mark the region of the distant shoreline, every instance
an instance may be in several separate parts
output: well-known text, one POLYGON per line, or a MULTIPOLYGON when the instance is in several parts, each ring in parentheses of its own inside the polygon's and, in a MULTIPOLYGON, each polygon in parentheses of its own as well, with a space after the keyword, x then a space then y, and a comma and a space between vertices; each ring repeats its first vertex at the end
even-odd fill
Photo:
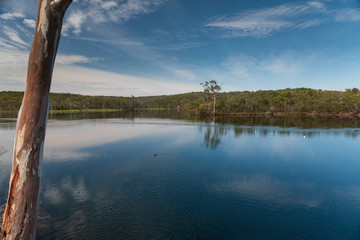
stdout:
POLYGON ((217 113, 216 116, 229 116, 233 117, 246 116, 266 116, 273 117, 271 116, 278 117, 331 117, 352 118, 360 118, 360 113, 349 112, 347 113, 325 113, 327 112, 321 113, 314 112, 310 113, 288 112, 273 112, 275 113, 263 112, 254 113, 248 112, 240 112, 238 113, 217 113))
MULTIPOLYGON (((218 112, 220 113, 216 113, 215 117, 296 117, 329 118, 333 117, 342 118, 360 118, 360 113, 349 112, 335 113, 328 113, 324 112, 320 113, 315 112, 309 113, 311 112, 302 112, 304 113, 294 112, 242 112, 224 113, 218 112)), ((214 117, 210 114, 204 115, 199 114, 193 109, 182 109, 160 108, 139 108, 131 110, 123 109, 87 109, 65 110, 49 110, 49 115, 64 114, 92 113, 106 113, 115 112, 138 111, 163 111, 167 110, 174 111, 181 111, 188 112, 195 116, 214 117)), ((17 116, 18 111, 11 111, 5 110, 7 111, 0 110, 0 114, 16 114, 17 116)))
MULTIPOLYGON (((320 117, 333 117, 360 118, 360 91, 357 87, 343 91, 316 90, 307 88, 291 88, 279 90, 228 92, 221 92, 216 95, 216 116, 254 116, 258 115, 271 116, 297 116, 320 117)), ((62 93, 51 93, 49 105, 50 114, 54 114, 84 112, 100 112, 131 111, 141 109, 151 110, 170 109, 188 112, 193 115, 198 116, 212 116, 213 106, 213 100, 212 96, 203 92, 191 92, 182 94, 142 97, 87 96, 85 95, 62 93)), ((17 112, 21 105, 23 92, 4 91, 0 93, 0 112, 17 112)))

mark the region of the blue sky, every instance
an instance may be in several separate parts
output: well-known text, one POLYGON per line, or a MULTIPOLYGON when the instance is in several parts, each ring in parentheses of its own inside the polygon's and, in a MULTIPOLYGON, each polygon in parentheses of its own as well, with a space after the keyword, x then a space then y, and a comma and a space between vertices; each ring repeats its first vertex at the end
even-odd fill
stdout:
MULTIPOLYGON (((304 87, 332 90, 343 90, 360 86, 360 5, 358 1, 350 0, 287 1, 279 0, 240 1, 224 0, 77 0, 70 6, 64 20, 63 31, 53 77, 52 92, 66 92, 95 95, 136 96, 182 93, 201 90, 200 82, 214 79, 221 83, 224 91, 260 90, 304 87)), ((35 25, 37 0, 0 0, 0 90, 24 90, 26 77, 27 61, 35 25)))

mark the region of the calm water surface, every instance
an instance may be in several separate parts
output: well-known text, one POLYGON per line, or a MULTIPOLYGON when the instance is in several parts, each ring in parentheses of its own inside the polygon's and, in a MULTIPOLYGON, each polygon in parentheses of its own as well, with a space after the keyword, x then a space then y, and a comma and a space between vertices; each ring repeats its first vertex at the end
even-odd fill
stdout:
MULTIPOLYGON (((81 116, 59 116, 49 120, 44 153, 37 233, 38 239, 215 239, 360 239, 360 129, 356 120, 344 122, 342 120, 245 118, 237 119, 220 119, 218 123, 182 119, 178 116, 157 114, 152 116, 102 116, 106 118, 85 119, 81 116)), ((1 214, 6 201, 11 163, 11 154, 15 130, 15 119, 3 117, 0 121, 0 208, 1 214)))

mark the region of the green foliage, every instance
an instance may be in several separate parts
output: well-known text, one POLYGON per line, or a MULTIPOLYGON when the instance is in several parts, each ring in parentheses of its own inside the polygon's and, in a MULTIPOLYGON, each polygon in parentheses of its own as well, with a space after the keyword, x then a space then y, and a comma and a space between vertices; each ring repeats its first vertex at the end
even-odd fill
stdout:
POLYGON ((186 105, 185 107, 188 109, 194 109, 198 108, 203 104, 206 102, 202 99, 198 99, 194 101, 187 104, 186 105))
MULTIPOLYGON (((217 80, 211 80, 209 81, 205 81, 204 83, 200 83, 200 85, 202 85, 204 89, 204 93, 210 98, 210 95, 213 100, 212 107, 213 107, 212 114, 216 115, 215 114, 216 104, 216 99, 217 95, 220 91, 221 90, 221 86, 218 85, 216 81, 217 80)), ((204 110, 204 108, 201 109, 204 110)))
MULTIPOLYGON (((355 88, 344 91, 329 91, 317 90, 306 88, 259 91, 252 92, 248 91, 239 92, 217 93, 216 109, 218 113, 264 113, 268 112, 273 113, 327 113, 331 114, 342 113, 360 113, 360 93, 359 89, 355 88)), ((162 96, 138 97, 123 97, 89 96, 74 94, 69 94, 51 93, 50 98, 50 110, 72 110, 95 109, 109 109, 124 110, 157 108, 176 109, 193 109, 204 114, 211 112, 212 101, 208 98, 208 94, 204 92, 192 92, 190 93, 162 96)), ((23 95, 23 92, 15 92, 5 91, 0 93, 0 111, 6 111, 17 112, 20 107, 23 95)))
POLYGON ((200 83, 200 85, 202 85, 204 89, 204 91, 206 94, 210 94, 213 95, 217 93, 221 90, 221 86, 218 85, 216 81, 217 80, 211 80, 209 81, 205 81, 204 83, 200 83))

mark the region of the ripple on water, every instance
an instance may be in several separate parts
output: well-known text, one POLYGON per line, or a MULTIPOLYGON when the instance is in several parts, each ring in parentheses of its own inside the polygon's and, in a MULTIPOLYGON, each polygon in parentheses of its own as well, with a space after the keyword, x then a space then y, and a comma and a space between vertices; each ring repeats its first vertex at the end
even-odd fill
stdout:
POLYGON ((195 231, 194 221, 197 217, 199 204, 200 204, 198 192, 202 191, 198 181, 195 181, 192 171, 190 158, 176 154, 156 153, 158 154, 146 157, 140 161, 131 179, 126 185, 123 193, 127 196, 127 200, 122 210, 128 217, 128 227, 123 233, 138 239, 189 239, 193 238, 195 231))
POLYGON ((79 231, 73 231, 69 232, 65 227, 69 224, 62 223, 65 232, 67 231, 67 238, 74 239, 194 239, 197 231, 197 221, 199 218, 201 200, 200 198, 205 191, 200 184, 193 172, 192 162, 189 157, 177 154, 158 153, 145 156, 140 160, 133 171, 121 174, 128 174, 122 177, 123 181, 114 180, 111 190, 107 189, 102 196, 92 198, 81 207, 85 209, 87 204, 93 205, 88 209, 92 208, 91 213, 87 213, 86 229, 84 229, 83 212, 77 213, 81 216, 73 217, 74 220, 71 224, 77 227, 79 231), (77 218, 78 223, 74 222, 77 218))
MULTIPOLYGON (((96 184, 97 189, 87 195, 83 187, 82 181, 64 181, 64 185, 76 194, 72 197, 80 203, 76 208, 70 209, 63 219, 55 219, 49 229, 54 227, 55 231, 40 239, 211 239, 239 239, 239 235, 247 239, 310 239, 337 239, 333 231, 326 231, 327 226, 332 226, 333 219, 319 218, 315 213, 322 210, 302 205, 300 200, 292 202, 277 198, 286 198, 290 193, 277 195, 271 189, 262 195, 244 192, 235 192, 227 191, 226 184, 221 184, 224 179, 218 178, 214 175, 209 176, 208 168, 199 165, 190 157, 177 154, 157 153, 143 157, 132 171, 121 172, 121 176, 111 176, 109 182, 96 184), (218 182, 220 187, 214 188, 212 182, 218 182), (101 192, 101 187, 107 187, 101 192), (319 228, 325 231, 317 231, 319 228)), ((351 199, 358 198, 356 190, 348 199, 340 191, 338 200, 350 206, 351 199)))

